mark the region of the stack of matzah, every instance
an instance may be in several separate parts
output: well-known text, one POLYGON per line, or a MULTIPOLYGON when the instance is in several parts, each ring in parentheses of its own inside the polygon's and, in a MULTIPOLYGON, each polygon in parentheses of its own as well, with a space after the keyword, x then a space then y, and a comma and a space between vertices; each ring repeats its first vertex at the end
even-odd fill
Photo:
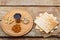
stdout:
POLYGON ((40 30, 45 32, 48 33, 52 30, 57 26, 58 22, 56 19, 57 18, 52 15, 54 14, 49 14, 46 12, 43 14, 39 14, 38 18, 37 16, 34 22, 36 23, 36 28, 40 29, 40 30))

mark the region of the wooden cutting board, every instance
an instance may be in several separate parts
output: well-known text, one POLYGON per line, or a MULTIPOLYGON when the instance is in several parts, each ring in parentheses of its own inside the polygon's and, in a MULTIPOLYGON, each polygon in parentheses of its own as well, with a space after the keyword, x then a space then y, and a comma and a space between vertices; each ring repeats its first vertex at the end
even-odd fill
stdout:
POLYGON ((19 9, 15 9, 7 13, 5 14, 7 15, 4 15, 1 22, 2 28, 4 32, 11 36, 21 36, 27 33, 32 29, 33 21, 32 17, 31 16, 27 11, 19 9), (29 23, 28 24, 24 24, 24 23, 20 21, 19 26, 20 24, 21 29, 22 30, 18 33, 13 32, 12 28, 15 24, 16 26, 15 18, 14 20, 14 15, 15 13, 19 13, 23 16, 21 17, 24 17, 29 20, 29 23), (5 18, 6 19, 9 18, 13 21, 15 21, 10 24, 6 23, 6 22, 5 18))

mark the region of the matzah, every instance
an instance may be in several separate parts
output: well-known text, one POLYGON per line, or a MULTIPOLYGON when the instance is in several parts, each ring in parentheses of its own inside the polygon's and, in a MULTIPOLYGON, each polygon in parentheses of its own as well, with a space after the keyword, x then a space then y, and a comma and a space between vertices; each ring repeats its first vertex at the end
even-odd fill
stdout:
POLYGON ((48 33, 57 26, 58 22, 56 19, 56 17, 55 17, 51 14, 49 14, 46 12, 34 21, 36 24, 37 25, 47 33, 48 33))

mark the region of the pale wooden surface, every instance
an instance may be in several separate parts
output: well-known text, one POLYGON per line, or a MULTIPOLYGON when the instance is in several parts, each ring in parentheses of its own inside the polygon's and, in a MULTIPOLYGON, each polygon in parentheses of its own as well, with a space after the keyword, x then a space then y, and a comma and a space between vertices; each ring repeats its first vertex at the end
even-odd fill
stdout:
POLYGON ((0 38, 0 40, 60 40, 60 38, 0 38))
MULTIPOLYGON (((23 4, 23 5, 25 4, 28 5, 29 4, 30 5, 30 4, 38 4, 38 5, 43 4, 44 5, 44 4, 47 4, 47 5, 60 5, 60 0, 33 0, 33 1, 31 0, 31 1, 23 1, 23 0, 18 0, 18 1, 15 0, 0 0, 0 5, 11 5, 12 4, 12 5, 15 5, 15 4, 20 5, 21 4, 22 5, 23 4), (32 2, 31 1, 32 1, 32 2), (16 3, 17 2, 17 3, 16 3)), ((60 40, 59 38, 47 38, 45 39, 45 38, 24 38, 24 39, 23 38, 0 38, 0 40, 60 40)), ((55 8, 58 9, 55 11, 60 10, 60 8, 55 8)), ((46 10, 44 7, 41 11, 45 9, 46 10)), ((34 13, 37 13, 36 10, 35 11, 34 13)), ((54 7, 52 7, 54 9, 54 7)), ((58 11, 60 13, 60 11, 58 11)), ((58 13, 57 15, 59 15, 58 13)), ((48 8, 49 9, 50 7, 48 8)), ((4 13, 4 12, 1 12, 4 13)), ((60 17, 57 17, 60 18, 60 17)), ((30 8, 29 8, 31 10, 30 8)), ((35 8, 35 9, 37 9, 35 8)), ((1 9, 2 9, 2 8, 1 9)), ((4 9, 4 8, 3 8, 4 9)), ((39 8, 38 8, 39 9, 39 8)), ((40 8, 41 9, 41 8, 40 8)), ((48 10, 47 11, 48 11, 48 10)), ((51 11, 51 10, 50 10, 51 11)), ((3 33, 3 32, 2 32, 3 33)), ((4 34, 5 35, 5 34, 4 34)))
MULTIPOLYGON (((30 14, 33 18, 34 20, 36 16, 38 16, 39 13, 43 13, 46 12, 51 13, 55 16, 56 16, 58 21, 60 22, 60 14, 59 16, 60 12, 60 7, 0 7, 0 20, 3 16, 3 15, 9 12, 11 11, 9 10, 18 9, 23 9, 29 12, 30 14)), ((45 34, 47 33, 44 34, 34 28, 33 28, 31 32, 30 32, 25 36, 44 36, 55 35, 59 35, 60 37, 60 30, 59 32, 60 28, 60 23, 58 26, 58 29, 52 33, 50 34, 45 34)), ((7 35, 3 32, 2 31, 0 28, 1 34, 0 32, 1 35, 0 36, 6 36, 7 35), (3 35, 3 34, 4 34, 5 35, 3 35)), ((35 27, 34 25, 33 27, 35 27)))
POLYGON ((0 5, 60 5, 60 0, 0 0, 0 5))

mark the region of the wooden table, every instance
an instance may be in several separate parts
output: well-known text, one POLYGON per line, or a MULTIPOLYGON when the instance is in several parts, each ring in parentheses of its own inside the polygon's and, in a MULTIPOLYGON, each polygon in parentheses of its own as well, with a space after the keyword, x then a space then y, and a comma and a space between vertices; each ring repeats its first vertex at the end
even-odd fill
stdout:
MULTIPOLYGON (((45 12, 46 11, 50 13, 54 13, 55 16, 58 15, 57 17, 60 18, 59 12, 60 13, 60 7, 21 7, 21 8, 20 7, 13 7, 13 8, 10 8, 10 7, 1 7, 0 12, 1 12, 1 18, 3 15, 2 14, 4 14, 3 11, 7 11, 5 12, 6 13, 6 12, 9 12, 9 10, 11 10, 15 8, 15 9, 19 9, 20 8, 20 9, 24 9, 27 10, 29 13, 31 13, 31 15, 32 15, 32 12, 34 16, 32 16, 34 20, 36 15, 38 15, 40 12, 45 12), (56 12, 57 14, 55 14, 56 12), (56 11, 54 12, 54 11, 56 11), (35 14, 35 15, 34 14, 35 14)), ((7 40, 10 39, 10 40, 17 40, 18 39, 18 40, 21 39, 21 40, 37 40, 37 39, 40 40, 41 39, 41 40, 57 40, 58 38, 0 38, 4 40, 4 39, 7 39, 7 40)), ((26 36, 31 35, 34 36, 36 34, 32 33, 32 34, 29 34, 26 36)), ((57 31, 53 33, 56 33, 60 31, 57 31)), ((60 21, 60 19, 57 20, 60 21)), ((3 34, 2 34, 3 35, 3 34)))
POLYGON ((17 0, 19 1, 15 0, 0 0, 0 5, 60 5, 60 0, 17 0))
MULTIPOLYGON (((8 0, 0 0, 0 5, 11 5, 12 4, 12 5, 15 5, 16 4, 16 5, 25 5, 26 4, 26 5, 30 5, 31 4, 33 5, 35 4, 35 5, 40 5, 40 4, 45 5, 46 3, 47 5, 57 5, 60 6, 60 0, 44 0, 43 2, 42 0, 37 0, 37 1, 35 0, 34 2, 33 0, 29 1, 26 0, 26 1, 25 0, 23 1, 23 0, 18 0, 17 2, 16 0, 10 0, 8 1, 8 0)), ((0 38, 0 40, 60 40, 59 38, 0 38)), ((57 10, 60 10, 60 8, 57 8, 57 7, 52 7, 52 8, 56 8, 57 10)), ((46 8, 43 8, 43 10, 46 8)), ((37 13, 37 12, 34 12, 37 13)), ((35 10, 35 11, 37 11, 35 10)), ((39 8, 38 8, 39 9, 39 8)), ((30 9, 31 10, 31 9, 30 9)))
POLYGON ((0 40, 60 40, 60 38, 0 38, 0 40))

